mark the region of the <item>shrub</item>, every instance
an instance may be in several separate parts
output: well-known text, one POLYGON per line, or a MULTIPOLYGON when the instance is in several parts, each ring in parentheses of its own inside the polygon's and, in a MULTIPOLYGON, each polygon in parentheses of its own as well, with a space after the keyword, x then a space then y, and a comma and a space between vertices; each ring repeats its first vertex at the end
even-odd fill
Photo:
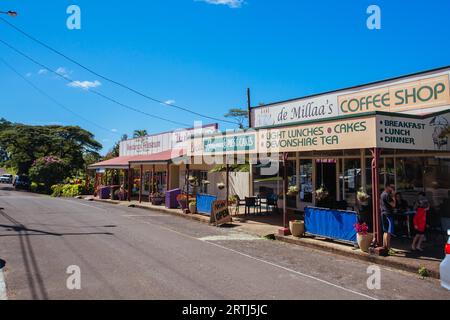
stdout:
POLYGON ((51 187, 52 191, 52 196, 57 197, 73 197, 81 195, 83 191, 83 186, 80 184, 56 184, 58 185, 54 185, 51 187))
POLYGON ((43 194, 48 194, 48 188, 42 183, 32 182, 30 186, 30 188, 31 192, 43 194))
POLYGON ((52 194, 50 194, 54 197, 60 197, 62 195, 62 191, 63 185, 61 184, 55 184, 57 185, 53 185, 51 186, 52 194))

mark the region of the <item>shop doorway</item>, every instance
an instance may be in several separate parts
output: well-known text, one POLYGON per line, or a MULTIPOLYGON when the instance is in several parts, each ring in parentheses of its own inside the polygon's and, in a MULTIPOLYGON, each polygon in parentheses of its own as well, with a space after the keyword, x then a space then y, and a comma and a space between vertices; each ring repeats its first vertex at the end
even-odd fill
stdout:
POLYGON ((326 200, 316 201, 316 205, 325 205, 330 202, 335 202, 337 198, 337 190, 336 186, 337 182, 337 168, 335 159, 316 159, 316 183, 317 189, 324 186, 328 192, 328 196, 326 200))

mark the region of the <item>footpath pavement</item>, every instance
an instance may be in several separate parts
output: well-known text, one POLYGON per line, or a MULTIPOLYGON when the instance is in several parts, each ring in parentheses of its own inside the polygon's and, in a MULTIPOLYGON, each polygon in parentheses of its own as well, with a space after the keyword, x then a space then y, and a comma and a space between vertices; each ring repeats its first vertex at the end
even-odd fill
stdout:
MULTIPOLYGON (((356 259, 371 262, 377 264, 418 274, 419 268, 426 268, 429 277, 439 279, 439 265, 442 258, 436 257, 435 248, 432 255, 426 255, 426 251, 420 255, 416 253, 412 253, 407 249, 408 241, 399 242, 399 246, 394 248, 396 253, 387 257, 382 257, 368 254, 349 245, 317 237, 304 237, 300 238, 292 236, 281 236, 277 234, 280 227, 280 216, 246 217, 241 216, 233 217, 233 222, 226 227, 231 227, 235 230, 260 237, 268 237, 288 243, 325 251, 356 259)), ((179 209, 169 209, 162 206, 155 206, 145 202, 139 203, 139 201, 123 202, 106 199, 101 199, 90 197, 83 198, 90 201, 98 201, 128 207, 135 207, 175 215, 186 219, 193 220, 210 225, 210 217, 199 214, 185 214, 179 209)))

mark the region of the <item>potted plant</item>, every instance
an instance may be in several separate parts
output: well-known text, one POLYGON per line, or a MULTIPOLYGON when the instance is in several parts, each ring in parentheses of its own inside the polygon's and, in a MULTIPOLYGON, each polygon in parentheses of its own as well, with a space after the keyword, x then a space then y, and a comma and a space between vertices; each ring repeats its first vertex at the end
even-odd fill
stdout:
POLYGON ((364 189, 360 188, 357 193, 357 199, 362 205, 366 205, 368 203, 369 197, 369 196, 364 189))
POLYGON ((293 220, 289 222, 289 228, 292 235, 296 237, 302 237, 305 231, 304 225, 304 221, 300 220, 293 220))
POLYGON ((287 195, 290 196, 297 196, 299 192, 299 190, 297 186, 290 186, 288 189, 287 195))
POLYGON ((354 226, 357 233, 357 242, 360 249, 364 252, 368 252, 368 251, 373 239, 373 235, 372 233, 368 233, 368 227, 366 223, 356 223, 354 226))
POLYGON ((197 210, 196 207, 196 201, 194 200, 192 201, 190 201, 189 204, 189 210, 191 214, 195 214, 197 210))
POLYGON ((188 208, 187 199, 187 195, 185 194, 180 194, 178 195, 177 195, 176 199, 181 209, 184 210, 188 208))
POLYGON ((197 182, 197 178, 193 176, 189 176, 188 179, 189 183, 194 184, 197 182))
POLYGON ((328 191, 325 186, 322 185, 319 189, 315 190, 315 197, 317 201, 321 201, 325 200, 328 196, 329 195, 328 191))
POLYGON ((165 200, 164 193, 157 192, 150 194, 150 198, 152 205, 161 205, 164 201, 165 200))

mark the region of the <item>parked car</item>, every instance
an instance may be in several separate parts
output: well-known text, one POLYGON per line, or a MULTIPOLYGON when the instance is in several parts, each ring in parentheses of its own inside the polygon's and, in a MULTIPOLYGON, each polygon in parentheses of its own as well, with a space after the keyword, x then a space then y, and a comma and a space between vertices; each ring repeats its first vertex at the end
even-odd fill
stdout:
POLYGON ((13 180, 13 175, 9 174, 4 174, 0 176, 0 183, 6 183, 11 184, 13 180))
POLYGON ((31 183, 28 177, 24 175, 19 175, 21 176, 16 176, 14 180, 13 185, 16 189, 20 189, 29 190, 31 185, 31 183))
POLYGON ((447 242, 445 246, 445 250, 446 256, 440 265, 440 271, 441 285, 448 290, 450 290, 450 228, 447 232, 447 233, 449 237, 447 242))

